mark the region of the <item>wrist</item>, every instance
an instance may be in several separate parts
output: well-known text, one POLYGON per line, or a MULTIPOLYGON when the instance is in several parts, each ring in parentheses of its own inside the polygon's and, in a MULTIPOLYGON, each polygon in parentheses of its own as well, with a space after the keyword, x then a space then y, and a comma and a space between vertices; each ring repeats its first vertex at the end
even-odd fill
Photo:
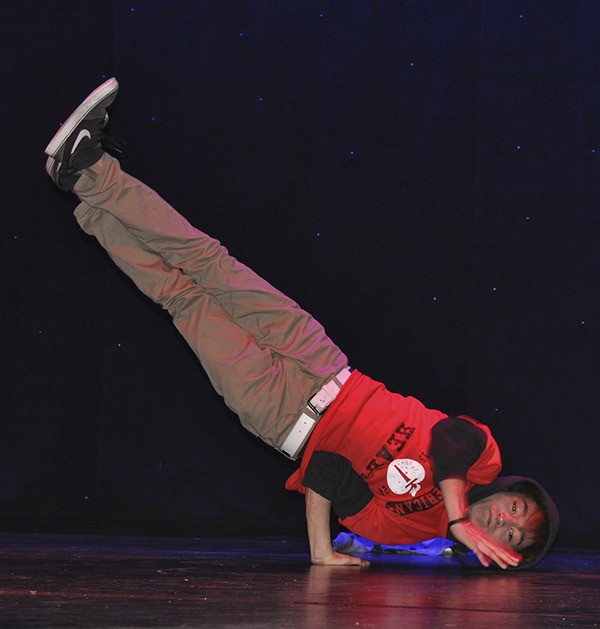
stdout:
POLYGON ((333 549, 330 545, 329 548, 323 548, 315 550, 311 549, 310 557, 313 564, 318 564, 322 563, 330 558, 333 553, 333 549))
POLYGON ((449 521, 448 524, 448 529, 451 529, 454 525, 461 524, 465 524, 470 525, 471 521, 468 516, 465 515, 458 518, 449 521))

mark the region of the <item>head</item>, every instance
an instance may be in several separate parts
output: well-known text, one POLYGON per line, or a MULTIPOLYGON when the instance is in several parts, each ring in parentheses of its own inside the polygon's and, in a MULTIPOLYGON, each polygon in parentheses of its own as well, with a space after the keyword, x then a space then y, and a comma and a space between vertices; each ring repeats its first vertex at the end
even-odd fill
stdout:
POLYGON ((531 554, 530 549, 538 549, 548 536, 548 523, 541 506, 527 494, 510 489, 495 493, 477 502, 470 506, 468 512, 471 519, 495 538, 519 551, 525 558, 531 554))
POLYGON ((559 522, 557 509, 547 492, 535 480, 518 477, 500 477, 490 485, 474 487, 469 493, 469 514, 472 519, 495 537, 518 550, 523 556, 523 560, 519 568, 531 566, 538 562, 546 552, 556 537, 559 522))

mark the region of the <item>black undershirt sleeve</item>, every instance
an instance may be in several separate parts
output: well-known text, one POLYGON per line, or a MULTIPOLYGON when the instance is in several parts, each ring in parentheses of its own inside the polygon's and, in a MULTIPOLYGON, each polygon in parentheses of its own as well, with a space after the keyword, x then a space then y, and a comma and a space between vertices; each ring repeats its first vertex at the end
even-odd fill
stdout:
MULTIPOLYGON (((303 482, 304 486, 311 489, 332 502, 333 511, 342 519, 359 512, 369 503, 373 495, 366 482, 353 468, 351 462, 341 455, 317 450, 311 457, 306 469, 303 482)), ((434 466, 434 481, 437 485, 443 479, 454 477, 465 478, 469 467, 475 463, 485 448, 487 441, 487 434, 481 429, 465 419, 454 417, 441 420, 433 427, 430 451, 434 466)))
POLYGON ((483 430, 466 419, 458 417, 449 417, 438 422, 432 429, 432 436, 430 452, 434 465, 434 481, 437 485, 441 480, 449 478, 466 478, 467 471, 477 460, 484 450, 487 443, 487 435, 483 430))
POLYGON ((303 482, 304 486, 311 489, 332 502, 332 509, 341 519, 359 512, 369 503, 373 496, 366 482, 353 468, 349 460, 340 455, 322 451, 315 451, 311 457, 306 469, 303 482))

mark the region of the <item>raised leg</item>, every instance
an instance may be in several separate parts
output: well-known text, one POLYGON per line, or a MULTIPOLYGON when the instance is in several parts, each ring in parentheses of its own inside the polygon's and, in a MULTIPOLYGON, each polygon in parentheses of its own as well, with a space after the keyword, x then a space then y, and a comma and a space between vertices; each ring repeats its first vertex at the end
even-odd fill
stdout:
POLYGON ((324 329, 312 316, 250 269, 233 258, 220 243, 194 227, 149 187, 122 171, 118 161, 105 155, 101 160, 87 171, 89 176, 83 176, 74 189, 82 201, 94 207, 101 208, 115 217, 150 250, 154 251, 170 266, 180 270, 217 299, 223 308, 236 322, 254 337, 259 346, 297 361, 305 371, 319 380, 325 379, 345 366, 345 358, 325 333, 324 329))
POLYGON ((82 200, 75 213, 82 228, 97 239, 115 262, 134 282, 142 292, 169 311, 176 326, 200 360, 215 388, 238 415, 246 428, 275 447, 279 447, 306 402, 323 383, 347 364, 347 359, 326 335, 322 327, 311 316, 249 269, 230 256, 221 244, 193 227, 153 191, 137 180, 122 172, 117 161, 105 156, 79 179, 74 191, 82 200))

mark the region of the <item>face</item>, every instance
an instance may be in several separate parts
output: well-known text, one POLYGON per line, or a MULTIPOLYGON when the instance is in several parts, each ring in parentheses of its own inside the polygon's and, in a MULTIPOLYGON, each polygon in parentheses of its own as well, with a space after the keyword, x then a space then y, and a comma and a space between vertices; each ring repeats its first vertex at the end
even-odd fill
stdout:
POLYGON ((522 550, 534 542, 534 538, 528 527, 529 518, 540 509, 536 503, 529 497, 522 493, 500 491, 469 506, 468 513, 471 519, 495 538, 509 545, 518 550, 522 550))

